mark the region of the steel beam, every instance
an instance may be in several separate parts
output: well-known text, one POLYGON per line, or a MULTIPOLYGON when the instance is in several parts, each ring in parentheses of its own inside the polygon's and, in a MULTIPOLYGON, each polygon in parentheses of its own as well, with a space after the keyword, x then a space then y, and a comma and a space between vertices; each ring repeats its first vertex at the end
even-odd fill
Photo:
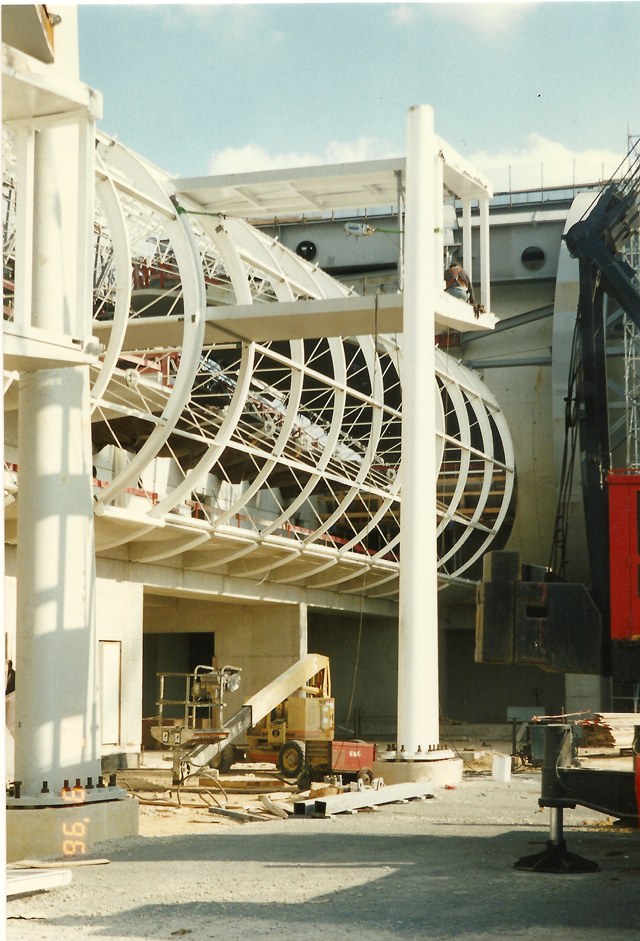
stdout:
POLYGON ((378 789, 371 788, 304 801, 294 802, 294 816, 329 816, 333 814, 349 812, 362 808, 376 806, 426 797, 433 798, 433 782, 423 781, 384 786, 378 789))

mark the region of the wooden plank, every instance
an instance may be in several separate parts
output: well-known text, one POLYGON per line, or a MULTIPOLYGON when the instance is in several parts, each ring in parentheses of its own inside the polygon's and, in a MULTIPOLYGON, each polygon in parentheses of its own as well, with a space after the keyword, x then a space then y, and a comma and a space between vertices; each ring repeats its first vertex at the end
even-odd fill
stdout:
POLYGON ((250 813, 237 810, 233 810, 225 808, 213 807, 208 808, 209 813, 226 817, 233 820, 244 823, 246 822, 263 821, 270 819, 266 814, 262 814, 250 813))

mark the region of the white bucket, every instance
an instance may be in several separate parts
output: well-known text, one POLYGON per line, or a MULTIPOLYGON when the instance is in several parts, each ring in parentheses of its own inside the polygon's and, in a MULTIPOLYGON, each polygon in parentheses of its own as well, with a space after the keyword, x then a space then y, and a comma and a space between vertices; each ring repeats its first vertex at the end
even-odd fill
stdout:
POLYGON ((499 781, 507 783, 510 782, 511 776, 511 757, 505 755, 497 754, 493 756, 492 774, 493 779, 499 781))

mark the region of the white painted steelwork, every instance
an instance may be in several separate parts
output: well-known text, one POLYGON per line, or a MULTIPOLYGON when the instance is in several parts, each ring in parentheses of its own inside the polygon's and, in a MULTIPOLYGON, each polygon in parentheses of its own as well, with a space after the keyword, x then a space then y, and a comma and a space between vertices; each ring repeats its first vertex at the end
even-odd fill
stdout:
MULTIPOLYGON (((400 528, 400 447, 404 337, 397 335, 322 338, 322 320, 318 319, 318 339, 242 342, 221 317, 213 343, 207 322, 213 311, 310 299, 350 299, 347 288, 240 219, 208 214, 181 192, 172 203, 175 184, 168 176, 104 135, 98 135, 94 232, 94 312, 96 332, 106 347, 100 363, 91 367, 96 551, 124 551, 136 561, 174 560, 189 569, 392 598, 398 595, 400 528), (150 337, 135 349, 127 336, 150 337), (162 323, 171 327, 171 343, 162 337, 162 323), (135 334, 128 328, 137 323, 150 329, 135 334), (228 332, 228 342, 219 342, 221 328, 228 332)), ((476 376, 440 350, 433 365, 422 369, 426 376, 434 371, 436 511, 440 574, 447 580, 465 573, 487 547, 507 518, 513 487, 513 458, 509 435, 496 402, 476 376)), ((5 255, 11 265, 15 248, 14 174, 10 151, 5 166, 5 255)), ((421 493, 434 488, 421 478, 421 493)))
POLYGON ((436 483, 436 412, 432 387, 435 364, 434 344, 435 324, 434 316, 436 287, 441 277, 443 247, 434 230, 443 228, 437 216, 443 201, 433 195, 442 193, 442 168, 435 144, 432 107, 420 106, 409 109, 407 124, 407 154, 404 287, 405 292, 402 451, 403 489, 410 512, 402 517, 403 552, 399 599, 397 747, 400 755, 410 757, 439 742, 438 623, 436 529, 435 508, 431 499, 425 499, 425 493, 432 493, 436 483))
MULTIPOLYGON (((101 770, 97 706, 93 518, 90 470, 89 366, 81 364, 72 368, 42 368, 20 374, 18 404, 18 456, 21 498, 17 526, 17 607, 16 662, 20 664, 16 693, 15 778, 22 783, 22 797, 32 799, 45 789, 59 796, 65 779, 96 780, 101 770)), ((16 213, 26 223, 26 230, 17 229, 16 320, 26 334, 37 332, 40 336, 78 338, 81 350, 86 344, 90 326, 92 257, 87 207, 93 216, 95 127, 91 115, 81 114, 69 121, 23 124, 17 128, 19 180, 16 213)))

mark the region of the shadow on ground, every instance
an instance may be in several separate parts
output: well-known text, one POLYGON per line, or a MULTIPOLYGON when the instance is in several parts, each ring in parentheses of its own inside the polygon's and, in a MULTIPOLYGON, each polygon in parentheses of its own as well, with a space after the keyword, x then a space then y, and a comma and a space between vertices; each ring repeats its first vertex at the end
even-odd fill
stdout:
POLYGON ((493 835, 458 835, 449 831, 441 835, 372 835, 334 830, 329 820, 326 832, 304 833, 304 822, 288 821, 280 832, 261 833, 253 827, 216 841, 209 834, 150 840, 111 853, 112 864, 103 888, 126 886, 131 866, 150 863, 158 902, 126 908, 110 916, 46 918, 45 923, 65 935, 65 928, 85 926, 85 937, 166 939, 182 933, 191 941, 271 937, 303 937, 308 941, 336 941, 345 937, 381 941, 391 938, 418 939, 514 938, 537 939, 547 935, 574 941, 605 941, 637 937, 640 917, 640 838, 637 832, 571 832, 566 835, 571 850, 599 862, 600 873, 564 876, 522 873, 511 868, 518 857, 541 850, 546 835, 540 831, 520 829, 493 835), (252 900, 224 899, 225 877, 233 869, 237 881, 238 862, 246 863, 248 884, 255 887, 252 900), (176 899, 175 885, 186 885, 192 890, 189 902, 176 899), (289 890, 294 883, 305 888, 306 901, 296 900, 289 890), (282 886, 282 900, 278 901, 277 886, 282 886))

